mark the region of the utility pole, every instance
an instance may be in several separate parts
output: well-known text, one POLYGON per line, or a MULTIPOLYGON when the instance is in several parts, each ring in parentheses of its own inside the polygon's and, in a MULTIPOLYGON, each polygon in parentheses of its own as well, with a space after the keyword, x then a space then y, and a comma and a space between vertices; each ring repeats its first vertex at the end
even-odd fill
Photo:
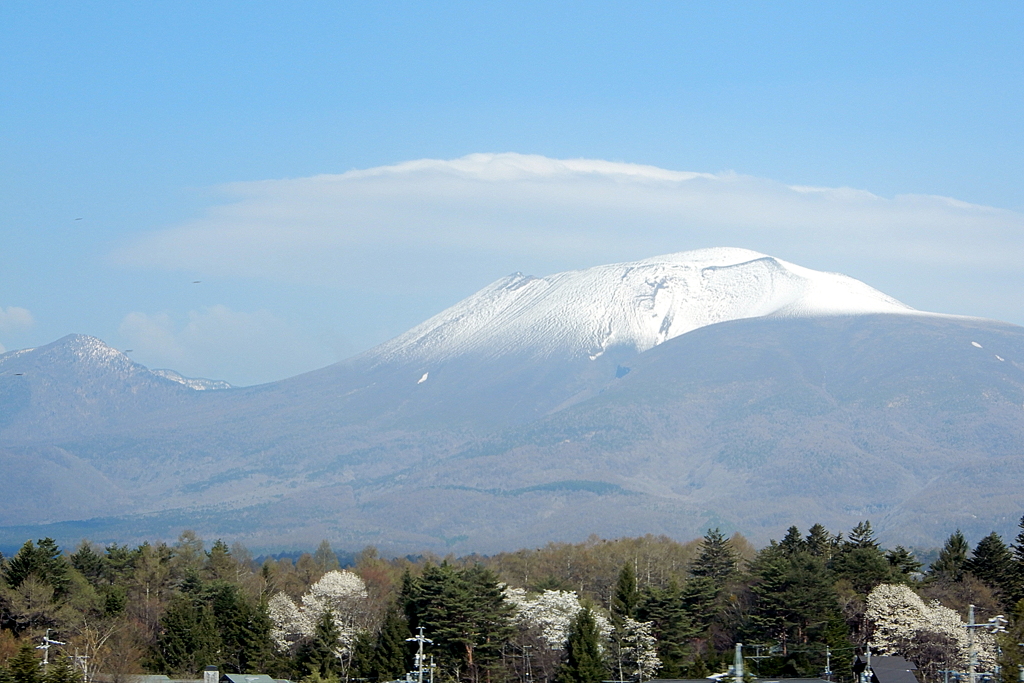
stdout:
POLYGON ((742 643, 737 643, 735 646, 733 673, 734 683, 743 683, 743 679, 744 673, 743 668, 742 643))
MULTIPOLYGON (((418 676, 418 683, 424 683, 424 671, 425 665, 424 644, 431 644, 434 642, 424 636, 424 626, 418 626, 418 633, 415 637, 407 638, 406 642, 416 642, 418 645, 418 650, 415 656, 415 664, 417 668, 418 676)), ((431 665, 431 682, 433 677, 433 669, 431 665)))
POLYGON ((76 666, 77 666, 81 669, 83 676, 83 680, 87 683, 91 683, 92 679, 91 673, 89 669, 88 662, 91 656, 85 655, 80 655, 77 646, 73 658, 76 666))
MULTIPOLYGON (((969 658, 968 683, 977 683, 977 658, 976 641, 974 633, 977 628, 984 628, 993 634, 998 633, 1002 633, 1006 631, 1005 626, 1008 623, 1005 617, 1001 614, 991 618, 985 623, 976 623, 975 618, 975 605, 969 605, 968 620, 966 627, 968 631, 969 658)), ((997 680, 999 671, 998 658, 994 673, 997 680)))
POLYGON ((969 683, 976 683, 976 672, 977 658, 975 646, 974 630, 976 626, 975 621, 975 607, 972 603, 969 607, 969 621, 967 626, 969 638, 968 642, 969 646, 969 683))
POLYGON ((831 651, 829 646, 827 644, 826 649, 826 668, 824 672, 826 680, 831 681, 832 672, 830 667, 831 651))
POLYGON ((35 649, 41 649, 44 653, 42 665, 45 670, 48 665, 48 652, 52 644, 53 645, 65 645, 65 642, 50 639, 49 634, 51 629, 47 628, 42 640, 44 642, 35 649))

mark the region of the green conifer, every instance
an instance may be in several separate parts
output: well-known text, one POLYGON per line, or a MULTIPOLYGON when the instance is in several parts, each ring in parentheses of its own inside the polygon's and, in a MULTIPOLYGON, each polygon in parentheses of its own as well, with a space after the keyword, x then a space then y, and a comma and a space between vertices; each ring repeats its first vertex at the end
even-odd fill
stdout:
POLYGON ((412 667, 408 654, 410 650, 406 641, 411 635, 406 621, 396 607, 387 609, 377 640, 374 650, 374 661, 373 674, 379 680, 394 680, 399 678, 412 667))
POLYGON ((792 526, 787 530, 787 534, 779 544, 780 549, 788 556, 794 555, 807 549, 806 544, 799 530, 796 526, 792 526))
POLYGON ((897 545, 894 549, 890 550, 886 553, 886 558, 893 570, 896 576, 904 580, 908 579, 910 575, 915 574, 921 570, 922 564, 909 550, 901 545, 897 545))
POLYGON ((41 683, 42 675, 41 667, 39 658, 36 656, 34 648, 29 643, 23 643, 17 654, 8 661, 8 667, 15 683, 41 683))
POLYGON ((334 680, 338 678, 341 672, 341 662, 336 653, 338 646, 339 634, 332 615, 329 611, 324 611, 316 625, 314 636, 303 644, 300 648, 296 658, 298 664, 308 675, 318 677, 323 680, 334 680))
POLYGON ((995 531, 980 540, 973 552, 972 557, 966 560, 964 564, 964 569, 991 587, 998 589, 1005 599, 1012 590, 1013 556, 1010 550, 995 531))
POLYGON ((682 678, 685 674, 686 643, 699 634, 694 628, 684 602, 682 592, 674 581, 665 589, 649 587, 643 591, 636 610, 636 618, 640 621, 650 621, 653 625, 653 634, 657 640, 657 652, 662 664, 659 675, 665 678, 682 678))
POLYGON ((863 548, 878 549, 880 544, 875 540, 873 531, 870 521, 866 520, 857 524, 851 532, 846 545, 852 548, 863 548))
POLYGON ((556 683, 599 683, 605 679, 606 671, 599 643, 599 634, 594 616, 588 607, 578 613, 570 627, 566 648, 566 661, 559 669, 556 683))
POLYGON ((611 611, 613 619, 617 624, 621 624, 626 617, 634 618, 639 596, 636 577, 632 564, 627 561, 620 571, 611 603, 611 611))
POLYGON ((42 683, 81 683, 83 679, 81 672, 74 667, 70 659, 65 656, 57 656, 44 673, 42 677, 42 683))
POLYGON ((817 523, 810 528, 805 541, 805 547, 810 554, 824 558, 827 562, 831 560, 839 540, 834 536, 822 525, 817 523))
POLYGON ((693 563, 690 570, 694 576, 707 577, 719 585, 723 583, 737 571, 738 563, 737 555, 729 540, 725 538, 719 528, 707 531, 704 537, 700 553, 693 563))
POLYGON ((957 581, 962 580, 969 549, 967 541, 958 528, 947 540, 940 552, 938 558, 932 565, 929 571, 930 576, 957 581))

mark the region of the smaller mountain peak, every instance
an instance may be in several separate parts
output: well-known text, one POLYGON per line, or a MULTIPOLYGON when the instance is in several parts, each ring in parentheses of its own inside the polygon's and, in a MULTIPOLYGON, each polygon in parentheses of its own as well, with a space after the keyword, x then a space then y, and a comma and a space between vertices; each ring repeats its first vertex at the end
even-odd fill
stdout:
POLYGON ((69 334, 47 345, 37 348, 39 353, 47 356, 53 360, 60 359, 64 360, 109 365, 113 364, 128 367, 136 365, 125 353, 114 348, 97 338, 89 335, 79 334, 69 334))

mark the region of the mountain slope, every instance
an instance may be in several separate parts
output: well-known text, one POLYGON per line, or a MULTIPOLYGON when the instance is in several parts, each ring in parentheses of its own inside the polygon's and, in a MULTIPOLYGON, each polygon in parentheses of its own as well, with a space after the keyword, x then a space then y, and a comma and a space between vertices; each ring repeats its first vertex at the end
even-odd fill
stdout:
MULTIPOLYGON (((260 547, 314 543, 324 536, 348 548, 373 543, 395 553, 423 550, 489 551, 552 540, 651 532, 689 538, 716 524, 764 540, 792 523, 845 528, 869 516, 893 542, 935 544, 952 528, 1009 531, 1024 505, 1024 496, 1005 484, 1024 470, 1024 328, 991 321, 918 313, 853 279, 808 270, 745 250, 707 250, 539 278, 512 277, 496 283, 394 340, 339 364, 274 384, 199 392, 76 338, 0 357, 0 408, 17 407, 0 426, 0 460, 25 480, 34 461, 87 483, 94 497, 38 481, 0 512, 0 525, 103 517, 50 528, 45 532, 120 541, 175 534, 186 526, 260 547)), ((22 526, 4 531, 14 539, 31 531, 22 526)))

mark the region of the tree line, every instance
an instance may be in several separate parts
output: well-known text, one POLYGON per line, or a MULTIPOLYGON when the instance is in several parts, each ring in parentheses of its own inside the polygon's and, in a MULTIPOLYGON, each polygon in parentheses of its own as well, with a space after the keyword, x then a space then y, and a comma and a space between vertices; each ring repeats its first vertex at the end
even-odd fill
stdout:
POLYGON ((906 547, 882 548, 867 521, 846 533, 833 533, 818 523, 805 532, 791 526, 783 538, 757 550, 738 533, 730 538, 713 528, 702 538, 684 544, 659 536, 562 543, 490 556, 382 558, 370 547, 343 569, 327 541, 301 557, 255 560, 243 546, 216 541, 210 547, 190 531, 173 543, 96 546, 86 542, 67 552, 50 539, 29 541, 11 558, 0 557, 0 683, 67 683, 93 680, 99 672, 116 681, 144 672, 194 678, 210 663, 225 672, 258 673, 313 683, 345 680, 390 681, 423 665, 438 681, 582 683, 659 678, 702 678, 728 667, 735 642, 744 642, 748 668, 761 676, 821 676, 829 667, 831 681, 852 682, 851 660, 870 646, 876 654, 902 654, 918 664, 923 681, 941 681, 941 672, 961 665, 965 656, 962 620, 973 603, 979 621, 1005 614, 1008 632, 990 636, 980 660, 1011 683, 1024 659, 1017 643, 1024 642, 1024 518, 1020 534, 1009 546, 994 532, 971 547, 961 532, 953 532, 927 571, 906 547), (47 630, 60 644, 45 671, 40 667, 38 646, 47 630), (423 661, 417 661, 414 637, 428 638, 423 661))

